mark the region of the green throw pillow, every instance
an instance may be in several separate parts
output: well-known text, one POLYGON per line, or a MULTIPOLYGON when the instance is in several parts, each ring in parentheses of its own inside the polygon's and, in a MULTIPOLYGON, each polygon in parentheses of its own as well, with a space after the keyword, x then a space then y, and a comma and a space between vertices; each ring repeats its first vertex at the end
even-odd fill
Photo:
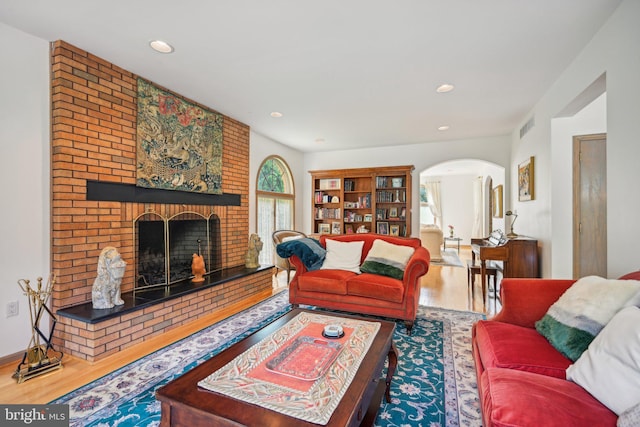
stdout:
POLYGON ((572 361, 576 361, 588 347, 595 337, 617 312, 627 305, 640 290, 640 281, 632 280, 618 280, 606 279, 596 276, 588 276, 577 281, 552 305, 542 319, 535 323, 536 330, 542 335, 559 351, 572 361))
POLYGON ((408 262, 415 250, 414 247, 392 244, 380 239, 376 239, 367 255, 366 259, 360 267, 361 272, 382 275, 402 280, 404 275, 405 268, 408 262))

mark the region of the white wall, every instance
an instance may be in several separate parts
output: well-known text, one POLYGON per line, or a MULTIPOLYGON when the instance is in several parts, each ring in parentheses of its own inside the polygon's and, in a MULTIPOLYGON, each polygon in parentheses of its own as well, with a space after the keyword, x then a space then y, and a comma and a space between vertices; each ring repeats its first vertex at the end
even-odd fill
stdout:
MULTIPOLYGON (((18 279, 29 279, 34 286, 38 277, 48 278, 50 271, 50 250, 49 227, 50 222, 49 183, 50 174, 49 149, 49 42, 31 36, 0 23, 0 40, 5 41, 0 46, 1 65, 0 92, 0 158, 3 162, 0 172, 0 198, 2 205, 0 212, 0 264, 0 340, 1 344, 0 357, 25 351, 31 337, 31 328, 28 301, 17 283, 18 279), (9 301, 19 301, 19 313, 17 317, 6 318, 6 306, 9 301)), ((48 330, 48 318, 44 318, 40 325, 48 330)))
MULTIPOLYGON (((385 166, 412 165, 416 166, 412 175, 412 216, 411 235, 419 237, 419 192, 420 172, 440 163, 452 160, 465 159, 474 159, 489 162, 508 167, 509 163, 510 136, 503 136, 461 140, 364 149, 313 153, 304 154, 305 171, 317 170, 385 166)), ((311 232, 311 203, 303 205, 303 232, 311 232)), ((311 200, 311 176, 306 172, 304 189, 303 200, 311 200)))
POLYGON ((512 135, 511 180, 515 182, 517 164, 534 155, 536 165, 536 200, 528 202, 518 202, 514 188, 510 192, 512 207, 518 210, 518 225, 523 234, 538 237, 542 248, 541 264, 543 277, 551 277, 555 270, 554 263, 566 263, 566 247, 562 254, 559 250, 551 251, 552 235, 567 232, 559 226, 568 223, 573 212, 565 206, 552 207, 552 201, 569 198, 566 180, 571 179, 564 169, 571 168, 571 164, 564 164, 552 158, 552 147, 559 142, 552 140, 551 121, 599 77, 606 72, 607 147, 608 277, 617 277, 627 272, 640 268, 640 262, 632 244, 640 239, 640 223, 637 219, 637 214, 640 210, 640 200, 636 187, 640 179, 640 145, 638 141, 640 134, 640 57, 638 53, 640 2, 636 0, 625 0, 590 42, 545 94, 531 113, 536 119, 536 126, 520 142, 517 129, 512 135), (560 183, 551 177, 564 177, 560 183), (552 225, 552 221, 557 221, 558 227, 552 225))
POLYGON ((256 198, 257 174, 262 162, 268 157, 275 155, 279 156, 286 162, 290 169, 293 176, 295 193, 295 229, 302 230, 303 205, 310 205, 311 199, 305 199, 301 191, 305 184, 304 177, 306 173, 303 167, 303 153, 254 132, 250 132, 250 148, 249 205, 249 234, 257 232, 256 211, 257 207, 256 198))
POLYGON ((439 177, 441 188, 442 203, 443 231, 445 237, 449 236, 449 225, 454 226, 454 233, 455 237, 463 238, 462 244, 470 244, 471 235, 473 224, 474 200, 474 183, 477 179, 477 175, 473 174, 471 175, 452 175, 439 177))

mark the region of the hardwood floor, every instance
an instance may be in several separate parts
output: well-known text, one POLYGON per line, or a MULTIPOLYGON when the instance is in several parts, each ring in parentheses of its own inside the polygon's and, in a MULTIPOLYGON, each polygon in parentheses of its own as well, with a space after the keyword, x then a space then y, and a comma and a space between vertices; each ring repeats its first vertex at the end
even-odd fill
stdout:
MULTIPOLYGON (((17 361, 0 366, 0 402, 5 404, 28 403, 47 403, 83 385, 101 377, 127 364, 163 347, 257 303, 269 297, 272 293, 266 292, 242 303, 220 310, 213 314, 131 348, 94 363, 68 356, 63 357, 63 369, 31 379, 19 384, 12 377, 17 365, 17 361)), ((484 312, 478 277, 474 297, 470 298, 467 282, 467 268, 432 265, 428 273, 422 278, 420 304, 430 306, 455 310, 484 312)), ((286 272, 278 275, 273 293, 286 290, 286 272)), ((471 257, 470 248, 462 246, 459 253, 464 266, 471 257)), ((493 307, 489 307, 488 316, 494 313, 493 307)))
MULTIPOLYGON (((494 315, 496 311, 493 305, 493 301, 488 297, 489 303, 485 309, 483 302, 480 276, 478 274, 475 279, 475 288, 472 296, 468 286, 466 262, 471 259, 471 251, 470 246, 461 246, 459 256, 464 267, 438 266, 440 265, 431 264, 427 275, 423 277, 421 284, 420 304, 427 306, 437 307, 454 310, 467 311, 484 312, 489 316, 494 315)), ((498 311, 500 307, 498 302, 498 311)))

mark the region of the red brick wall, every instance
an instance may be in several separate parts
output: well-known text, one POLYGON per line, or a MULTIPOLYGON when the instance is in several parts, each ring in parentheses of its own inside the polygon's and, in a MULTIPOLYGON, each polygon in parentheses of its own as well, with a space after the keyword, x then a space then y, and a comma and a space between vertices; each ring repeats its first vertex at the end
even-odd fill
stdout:
POLYGON ((225 207, 86 201, 86 180, 94 180, 132 184, 136 183, 136 156, 137 76, 115 65, 62 41, 53 43, 51 59, 52 133, 52 189, 51 193, 52 219, 52 270, 57 277, 52 296, 53 310, 90 301, 99 253, 106 246, 115 246, 128 264, 127 273, 122 285, 123 293, 133 288, 133 219, 149 208, 165 217, 188 209, 206 215, 214 211, 221 217, 222 235, 227 238, 223 267, 242 265, 248 244, 249 138, 249 126, 224 116, 223 141, 223 193, 241 194, 241 205, 225 207))
POLYGON ((206 316, 216 309, 235 303, 258 293, 269 293, 271 286, 272 271, 268 269, 255 274, 230 282, 158 304, 138 311, 120 316, 95 324, 86 323, 59 315, 57 327, 58 331, 55 348, 64 353, 93 362, 151 338, 201 317, 206 316))

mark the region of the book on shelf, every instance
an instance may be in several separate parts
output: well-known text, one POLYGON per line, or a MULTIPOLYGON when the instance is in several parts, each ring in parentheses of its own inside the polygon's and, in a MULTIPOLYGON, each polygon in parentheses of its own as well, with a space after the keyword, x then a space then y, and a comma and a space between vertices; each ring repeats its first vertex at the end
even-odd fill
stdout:
POLYGON ((406 203, 406 190, 394 190, 392 191, 376 191, 376 199, 378 203, 394 203, 392 202, 399 203, 397 202, 406 203))
POLYGON ((344 221, 347 222, 363 222, 363 215, 352 211, 345 211, 344 216, 344 221))
POLYGON ((316 204, 327 203, 339 203, 339 197, 335 195, 329 194, 322 191, 316 191, 314 196, 314 200, 316 204))
POLYGON ((341 219, 341 210, 338 208, 327 208, 315 207, 315 213, 314 218, 318 220, 327 219, 341 219))
POLYGON ((378 176, 376 179, 376 188, 400 188, 405 186, 404 179, 403 177, 378 176))
POLYGON ((366 194, 358 197, 358 203, 360 208, 370 208, 371 206, 371 195, 372 194, 368 193, 366 194))

